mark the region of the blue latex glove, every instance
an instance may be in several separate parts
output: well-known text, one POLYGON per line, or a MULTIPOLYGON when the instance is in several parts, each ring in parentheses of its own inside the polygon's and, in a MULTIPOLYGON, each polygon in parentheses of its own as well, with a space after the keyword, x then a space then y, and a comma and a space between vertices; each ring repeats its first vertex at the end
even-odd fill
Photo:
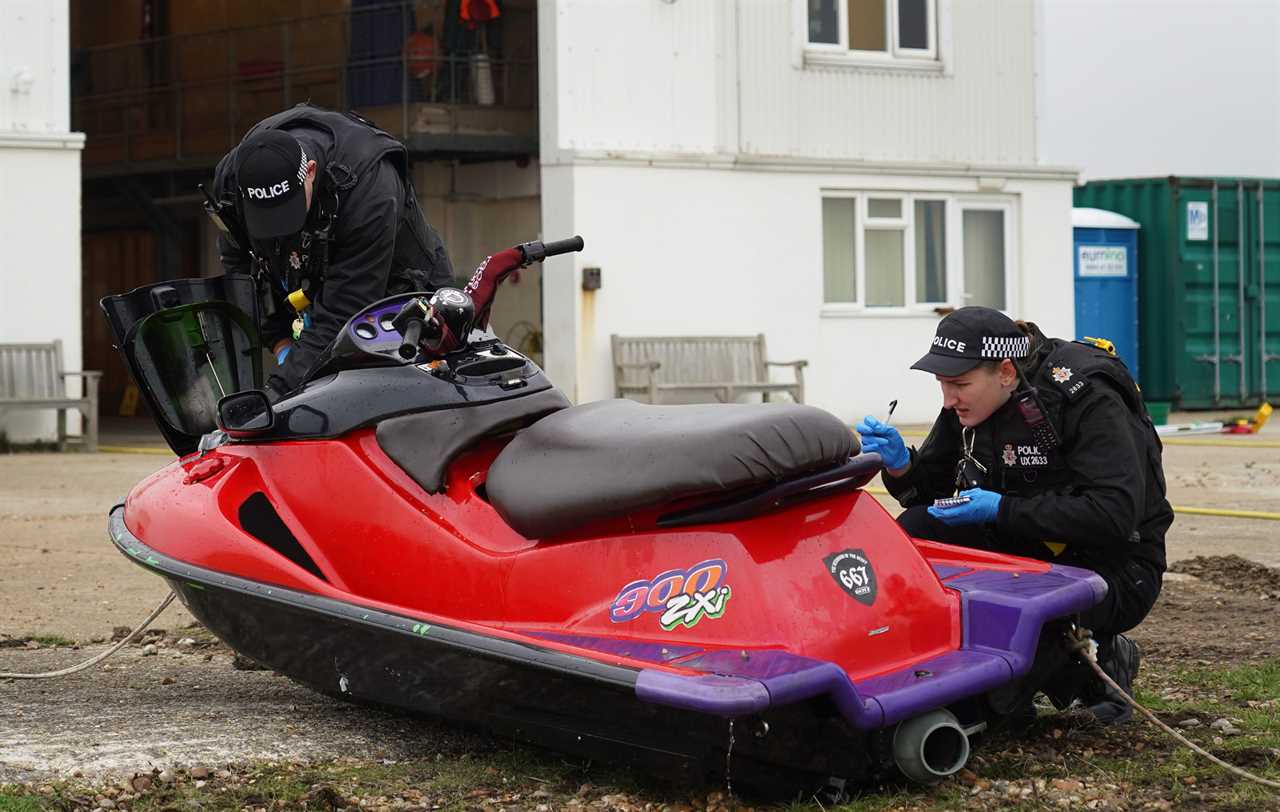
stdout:
POLYGON ((887 469, 896 470, 908 467, 911 460, 910 455, 900 434, 896 428, 882 422, 871 416, 867 416, 854 427, 861 439, 862 451, 879 453, 887 469))
POLYGON ((927 507, 928 514, 948 525, 962 525, 994 523, 997 517, 1002 495, 994 492, 978 488, 960 491, 959 495, 971 498, 969 502, 950 508, 927 507))
POLYGON ((275 356, 278 365, 283 366, 288 355, 291 350, 292 346, 291 344, 282 348, 275 356))

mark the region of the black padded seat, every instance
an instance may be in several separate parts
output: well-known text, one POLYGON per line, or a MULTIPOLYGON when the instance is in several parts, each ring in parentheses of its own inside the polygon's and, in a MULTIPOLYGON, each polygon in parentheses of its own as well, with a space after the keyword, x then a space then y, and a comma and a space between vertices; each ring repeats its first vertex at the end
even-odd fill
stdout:
POLYGON ((527 538, 543 538, 563 534, 581 525, 688 496, 729 492, 839 465, 858 452, 858 441, 852 431, 833 415, 815 407, 793 404, 648 405, 628 400, 604 400, 566 409, 548 416, 518 434, 497 457, 489 470, 486 487, 488 498, 507 523, 527 538))
POLYGON ((447 468, 457 456, 484 438, 513 432, 571 405, 558 389, 546 389, 529 395, 474 406, 414 413, 384 420, 377 425, 375 436, 381 449, 428 493, 443 492, 447 468))

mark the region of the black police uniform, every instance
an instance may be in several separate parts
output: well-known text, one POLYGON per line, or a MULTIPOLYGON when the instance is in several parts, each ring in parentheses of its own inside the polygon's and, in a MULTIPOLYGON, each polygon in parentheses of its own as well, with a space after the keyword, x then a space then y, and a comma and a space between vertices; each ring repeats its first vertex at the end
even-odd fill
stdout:
MULTIPOLYGON (((341 114, 304 103, 259 122, 245 137, 264 129, 285 130, 301 144, 307 157, 318 162, 312 204, 296 252, 272 260, 269 276, 271 312, 262 314, 261 337, 266 348, 292 335, 296 314, 285 297, 300 286, 308 286, 309 325, 300 333, 284 363, 267 381, 268 392, 277 397, 299 386, 315 360, 350 316, 369 303, 392 294, 412 290, 433 290, 453 282, 453 268, 438 233, 425 222, 411 182, 407 150, 399 141, 354 113, 341 114)), ((219 239, 220 258, 227 272, 250 273, 250 250, 260 257, 271 254, 263 245, 244 244, 247 237, 224 234, 219 239)), ((219 161, 214 178, 214 199, 234 202, 241 223, 245 222, 235 176, 236 149, 219 161)))
POLYGON ((1109 586, 1105 600, 1082 616, 1082 624, 1092 630, 1104 649, 1113 636, 1136 626, 1148 614, 1160 590, 1165 561, 1164 536, 1172 521, 1161 463, 1161 446, 1137 388, 1121 361, 1100 348, 1081 343, 1047 338, 1032 326, 1032 355, 1018 362, 1026 381, 1034 386, 1045 414, 1060 443, 1052 448, 1028 424, 1013 397, 974 430, 972 455, 987 471, 980 487, 1003 495, 994 524, 951 527, 928 515, 926 509, 934 500, 956 492, 957 464, 963 453, 962 428, 954 411, 944 408, 920 450, 911 449, 911 468, 900 477, 884 476, 885 485, 906 509, 898 521, 912 535, 1095 570, 1109 586))

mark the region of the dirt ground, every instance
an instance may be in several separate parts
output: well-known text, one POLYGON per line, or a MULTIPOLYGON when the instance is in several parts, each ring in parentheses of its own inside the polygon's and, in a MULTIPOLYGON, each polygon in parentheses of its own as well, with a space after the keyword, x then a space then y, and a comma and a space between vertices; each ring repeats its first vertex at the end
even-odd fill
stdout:
MULTIPOLYGON (((191 625, 193 620, 175 602, 154 625, 165 631, 148 639, 155 649, 132 645, 98 669, 56 681, 0 681, 0 784, 76 777, 92 782, 163 770, 217 769, 266 762, 321 762, 353 755, 385 764, 446 757, 485 748, 480 739, 444 726, 334 702, 267 672, 235 669, 229 652, 191 625)), ((164 456, 106 453, 94 455, 14 454, 0 456, 0 548, 8 563, 0 572, 0 672, 45 670, 71 664, 103 649, 115 626, 138 624, 166 593, 163 583, 117 553, 106 534, 107 512, 137 480, 170 461, 164 456)), ((1167 540, 1171 571, 1158 607, 1134 635, 1145 651, 1143 680, 1154 687, 1188 665, 1227 666, 1280 661, 1280 522, 1179 514, 1167 540)), ((1166 472, 1173 505, 1280 512, 1280 448, 1174 446, 1166 448, 1166 472)), ((973 798, 984 798, 982 769, 996 770, 1021 743, 974 762, 973 798)), ((1052 745, 1063 728, 1043 728, 1027 747, 1052 745)), ((1067 729, 1068 734, 1105 753, 1107 739, 1067 729)), ((1213 797, 1194 792, 1177 798, 1202 805, 1213 797)), ((1143 808, 1134 804, 1091 808, 1143 808)))

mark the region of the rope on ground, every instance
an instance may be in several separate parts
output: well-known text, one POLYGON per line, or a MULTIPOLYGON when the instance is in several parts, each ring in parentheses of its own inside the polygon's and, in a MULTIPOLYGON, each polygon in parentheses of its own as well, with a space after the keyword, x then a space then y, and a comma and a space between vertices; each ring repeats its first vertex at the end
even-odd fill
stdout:
POLYGON ((143 622, 127 636, 109 649, 79 664, 51 672, 33 674, 0 672, 0 679, 39 679, 54 678, 69 675, 86 669, 104 660, 135 639, 153 622, 174 599, 175 593, 171 590, 164 599, 143 622))
POLYGON ((1188 507, 1176 507, 1172 508, 1176 513, 1254 519, 1280 521, 1280 513, 1269 512, 1223 509, 1188 507))
POLYGON ((125 446, 103 445, 100 444, 97 450, 101 453, 113 453, 157 455, 176 457, 173 451, 167 448, 132 446, 125 446))
MULTIPOLYGON (((1181 437, 1175 436, 1164 436, 1160 438, 1163 445, 1216 447, 1225 448, 1242 448, 1269 449, 1280 448, 1280 441, 1255 439, 1247 439, 1243 436, 1229 437, 1218 439, 1209 438, 1181 437)), ((900 431, 901 436, 912 439, 923 438, 927 436, 927 432, 907 431, 900 431)))
POLYGON ((1280 789, 1280 782, 1267 779, 1256 775, 1229 763, 1208 752, 1162 721, 1123 690, 1098 664, 1096 656, 1096 649, 1090 637, 1085 634, 1072 637, 1070 647, 1073 652, 1079 655, 1102 680, 1113 690, 1125 699, 1128 704, 1175 739, 1196 753, 1230 772, 1248 780, 1275 789, 1280 789))
POLYGON ((1229 439, 1204 439, 1169 437, 1161 437, 1163 445, 1200 446, 1231 448, 1280 448, 1280 442, 1267 440, 1229 439))
MULTIPOLYGON (((1176 513, 1262 520, 1280 521, 1280 513, 1269 512, 1211 508, 1172 506, 1172 510, 1176 513)), ((878 487, 863 487, 866 492, 875 495, 890 495, 886 489, 878 487)))

